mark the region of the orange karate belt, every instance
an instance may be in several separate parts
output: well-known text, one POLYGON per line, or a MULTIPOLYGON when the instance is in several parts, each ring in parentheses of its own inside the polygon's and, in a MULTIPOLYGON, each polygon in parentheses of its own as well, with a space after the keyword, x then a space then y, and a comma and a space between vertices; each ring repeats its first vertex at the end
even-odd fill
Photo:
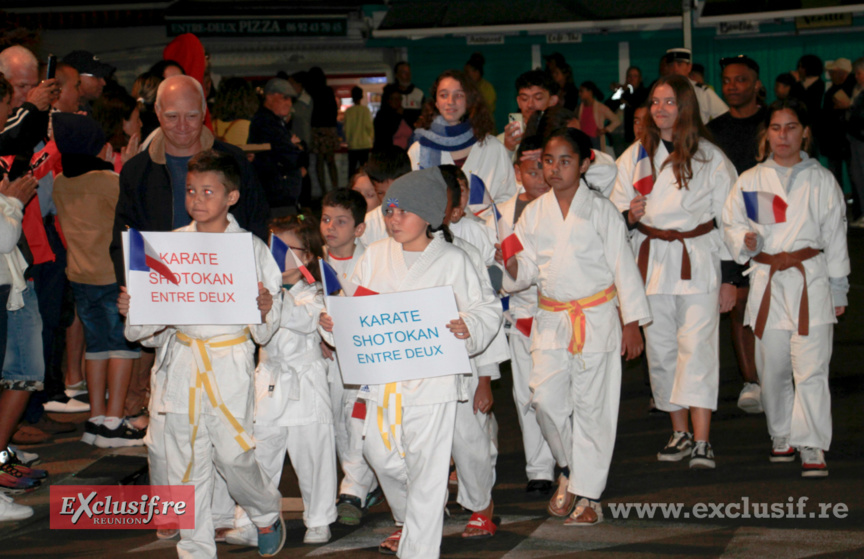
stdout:
POLYGON ((684 240, 701 236, 710 233, 714 228, 713 220, 701 224, 692 230, 686 231, 667 230, 654 228, 637 222, 636 228, 647 237, 640 245, 637 261, 643 282, 647 281, 647 271, 650 252, 651 239, 657 239, 669 242, 679 241, 682 246, 681 280, 691 280, 691 267, 689 254, 684 240))
POLYGON ((552 299, 539 294, 539 309, 552 312, 564 312, 568 313, 572 326, 572 335, 568 350, 571 354, 581 354, 585 343, 586 325, 584 309, 598 306, 613 300, 617 294, 616 286, 612 285, 604 290, 593 295, 569 302, 563 302, 552 299))
POLYGON ((397 382, 386 383, 384 390, 383 405, 378 405, 377 412, 377 424, 383 443, 389 452, 392 450, 394 445, 401 456, 404 456, 404 451, 401 444, 402 426, 402 394, 397 391, 397 382))
POLYGON ((806 273, 802 263, 816 256, 822 251, 808 247, 792 252, 783 252, 775 254, 769 254, 762 252, 752 257, 753 261, 770 266, 769 277, 760 305, 753 334, 761 340, 766 325, 770 307, 772 280, 775 272, 795 267, 802 275, 804 280, 799 308, 798 327, 798 334, 806 337, 809 333, 809 303, 806 273))
POLYGON ((243 344, 251 339, 251 330, 247 327, 237 334, 221 335, 206 339, 194 338, 179 332, 175 335, 180 343, 193 349, 197 371, 190 376, 189 409, 189 423, 192 429, 190 460, 182 480, 183 484, 189 482, 194 462, 194 447, 198 430, 202 405, 202 396, 206 393, 210 404, 222 420, 244 452, 250 450, 255 446, 251 437, 228 409, 221 396, 212 368, 209 350, 229 347, 243 344))

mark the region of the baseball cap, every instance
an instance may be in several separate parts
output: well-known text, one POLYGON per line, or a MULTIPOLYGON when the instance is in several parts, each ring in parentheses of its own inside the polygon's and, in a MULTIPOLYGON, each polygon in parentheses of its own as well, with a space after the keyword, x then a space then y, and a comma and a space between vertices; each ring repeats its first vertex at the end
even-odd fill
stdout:
POLYGON ((116 69, 114 66, 101 62, 99 58, 89 51, 77 50, 67 54, 61 61, 75 68, 80 74, 93 76, 99 78, 108 78, 116 69))
POLYGON ((734 57, 725 57, 720 59, 720 67, 722 69, 731 64, 742 64, 753 70, 758 74, 760 70, 758 63, 747 55, 742 54, 734 57))
POLYGON ((271 94, 277 93, 287 97, 297 97, 297 93, 288 81, 280 78, 273 78, 268 81, 263 88, 263 92, 265 96, 271 94))
POLYGON ((835 60, 827 62, 824 68, 828 71, 835 70, 841 70, 850 73, 852 72, 852 64, 850 60, 846 58, 839 58, 835 60))

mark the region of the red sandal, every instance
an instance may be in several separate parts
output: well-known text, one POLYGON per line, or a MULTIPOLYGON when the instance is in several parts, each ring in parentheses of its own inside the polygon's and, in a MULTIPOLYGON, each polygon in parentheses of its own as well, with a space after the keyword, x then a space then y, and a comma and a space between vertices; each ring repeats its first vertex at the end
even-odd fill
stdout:
POLYGON ((401 527, 389 536, 379 545, 378 549, 379 553, 386 555, 396 555, 396 550, 391 549, 383 545, 384 543, 391 542, 397 542, 397 550, 398 548, 398 542, 400 541, 402 533, 401 527))
POLYGON ((473 528, 481 531, 485 533, 470 536, 466 536, 463 531, 462 538, 470 540, 474 540, 491 538, 497 532, 497 527, 493 521, 487 517, 475 511, 470 518, 466 526, 466 530, 469 528, 473 528))

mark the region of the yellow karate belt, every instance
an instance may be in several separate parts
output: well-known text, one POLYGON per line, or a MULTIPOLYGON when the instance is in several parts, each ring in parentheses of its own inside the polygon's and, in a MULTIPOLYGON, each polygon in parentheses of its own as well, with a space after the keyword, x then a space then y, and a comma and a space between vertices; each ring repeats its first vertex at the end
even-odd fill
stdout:
POLYGON ((189 410, 189 423, 192 428, 191 441, 191 457, 182 481, 188 484, 194 463, 194 445, 196 440, 202 404, 202 392, 206 393, 211 405, 223 422, 234 434, 234 439, 245 452, 255 447, 253 440, 227 408, 220 394, 213 371, 209 352, 210 348, 216 349, 229 347, 246 343, 251 337, 251 333, 248 327, 237 335, 232 334, 217 336, 206 339, 197 339, 178 332, 176 336, 180 343, 189 347, 193 350, 197 369, 194 375, 190 375, 189 410))
POLYGON ((613 300, 617 294, 616 286, 612 285, 606 289, 593 295, 569 302, 560 302, 539 294, 539 309, 552 312, 567 312, 572 325, 572 335, 568 350, 571 354, 581 354, 585 344, 586 324, 583 309, 599 306, 613 300))
POLYGON ((401 393, 397 392, 397 383, 393 382, 385 385, 383 403, 378 405, 377 414, 377 420, 378 428, 384 444, 388 451, 392 450, 393 443, 395 444, 401 456, 405 456, 401 446, 402 404, 401 393))

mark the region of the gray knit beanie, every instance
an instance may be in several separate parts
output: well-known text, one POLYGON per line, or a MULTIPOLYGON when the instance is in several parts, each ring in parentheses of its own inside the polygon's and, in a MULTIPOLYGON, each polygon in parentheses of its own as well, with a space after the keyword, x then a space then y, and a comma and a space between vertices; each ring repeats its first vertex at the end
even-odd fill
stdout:
POLYGON ((395 180, 387 191, 387 197, 383 205, 384 210, 390 207, 398 208, 416 214, 431 225, 433 229, 440 227, 444 219, 447 203, 447 187, 439 167, 432 167, 427 169, 411 172, 395 180))

